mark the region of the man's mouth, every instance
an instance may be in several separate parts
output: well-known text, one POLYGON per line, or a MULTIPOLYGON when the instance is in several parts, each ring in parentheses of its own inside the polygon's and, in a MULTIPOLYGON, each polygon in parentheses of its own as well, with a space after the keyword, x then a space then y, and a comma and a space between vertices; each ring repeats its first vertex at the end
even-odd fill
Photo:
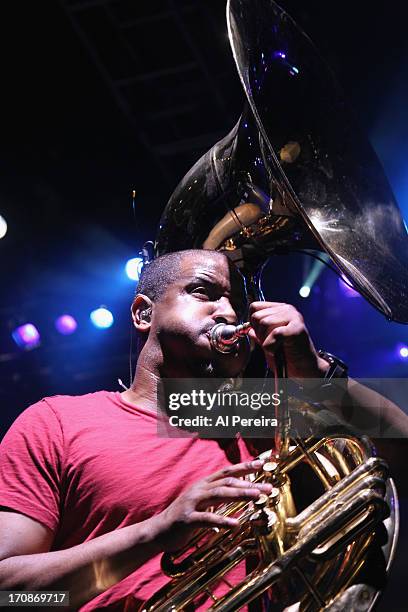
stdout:
POLYGON ((208 339, 211 340, 211 333, 213 328, 215 327, 216 323, 212 323, 205 326, 202 331, 202 334, 207 336, 208 339))

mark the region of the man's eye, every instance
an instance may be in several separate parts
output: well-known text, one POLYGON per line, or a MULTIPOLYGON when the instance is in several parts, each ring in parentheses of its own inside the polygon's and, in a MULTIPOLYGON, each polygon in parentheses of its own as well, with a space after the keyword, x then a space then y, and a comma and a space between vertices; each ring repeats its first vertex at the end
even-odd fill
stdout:
POLYGON ((199 286, 201 287, 195 287, 192 292, 195 293, 199 293, 197 294, 203 295, 208 297, 209 293, 207 288, 199 286))

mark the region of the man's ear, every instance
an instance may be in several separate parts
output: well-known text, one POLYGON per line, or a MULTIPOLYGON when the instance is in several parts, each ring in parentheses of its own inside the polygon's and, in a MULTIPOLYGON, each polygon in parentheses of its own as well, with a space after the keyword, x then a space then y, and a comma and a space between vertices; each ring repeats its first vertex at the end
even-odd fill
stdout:
POLYGON ((133 323, 135 327, 138 331, 145 332, 150 331, 153 302, 148 297, 142 294, 137 294, 131 308, 132 317, 133 323))

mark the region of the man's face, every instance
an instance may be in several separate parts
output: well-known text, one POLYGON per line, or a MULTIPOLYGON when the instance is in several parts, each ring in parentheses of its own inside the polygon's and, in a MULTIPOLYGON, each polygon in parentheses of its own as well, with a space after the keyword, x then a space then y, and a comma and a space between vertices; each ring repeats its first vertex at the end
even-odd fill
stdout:
POLYGON ((163 374, 169 376, 200 376, 233 377, 241 372, 248 358, 248 349, 245 342, 240 342, 236 350, 228 354, 217 353, 211 346, 208 333, 216 323, 222 322, 236 324, 242 321, 246 313, 246 295, 242 277, 224 255, 199 251, 195 254, 183 257, 179 271, 174 281, 154 305, 150 334, 155 334, 161 347, 163 356, 163 374))

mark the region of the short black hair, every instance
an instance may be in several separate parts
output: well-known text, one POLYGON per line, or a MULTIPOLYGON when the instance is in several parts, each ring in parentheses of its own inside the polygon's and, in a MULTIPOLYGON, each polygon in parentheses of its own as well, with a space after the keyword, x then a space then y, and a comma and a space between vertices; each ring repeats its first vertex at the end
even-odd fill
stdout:
POLYGON ((162 255, 153 260, 149 263, 144 265, 136 290, 136 294, 142 294, 147 296, 153 301, 161 300, 160 299, 170 284, 176 280, 181 267, 181 263, 184 257, 193 255, 199 253, 224 255, 216 251, 200 249, 187 249, 189 250, 177 251, 162 255))

